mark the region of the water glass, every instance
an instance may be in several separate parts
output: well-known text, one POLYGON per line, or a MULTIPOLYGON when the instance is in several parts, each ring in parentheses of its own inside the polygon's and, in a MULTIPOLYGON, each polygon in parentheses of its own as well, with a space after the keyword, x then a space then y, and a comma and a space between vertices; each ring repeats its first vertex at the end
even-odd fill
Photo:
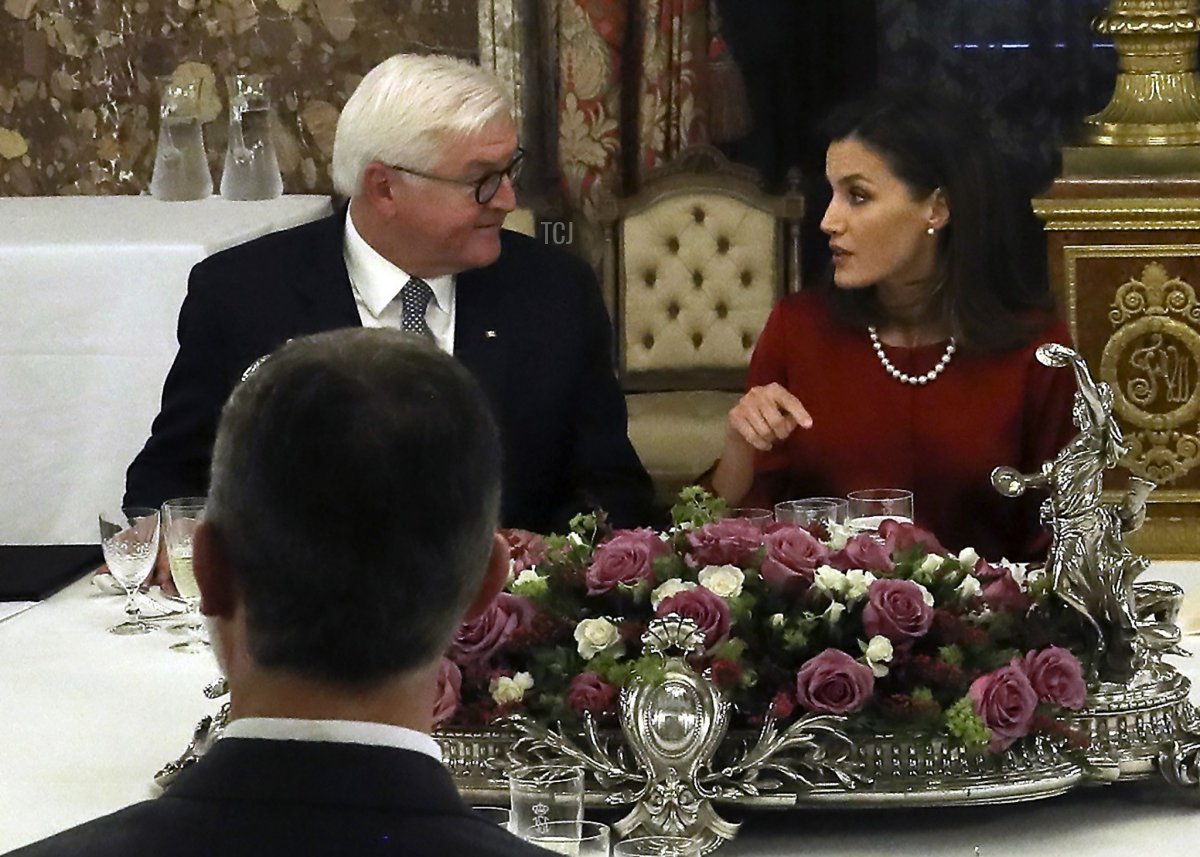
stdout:
POLYGON ((270 90, 270 76, 262 74, 235 74, 226 78, 229 98, 229 119, 228 142, 220 185, 221 197, 231 200, 264 200, 277 198, 282 194, 283 185, 272 136, 272 121, 273 111, 270 90))
POLYGON ((746 520, 761 528, 766 526, 774 521, 774 515, 771 509, 752 507, 735 507, 727 509, 724 515, 725 518, 737 518, 746 520))
POLYGON ((207 650, 207 644, 200 636, 200 621, 198 613, 199 591, 193 570, 193 537, 196 526, 203 518, 205 499, 198 497, 185 497, 168 500, 163 505, 162 519, 168 559, 174 584, 188 607, 188 639, 171 647, 175 651, 186 653, 195 653, 207 650))
POLYGON ((204 199, 212 194, 213 184, 205 150, 200 105, 200 84, 198 80, 181 81, 169 77, 160 79, 160 127, 150 188, 151 195, 158 200, 173 201, 204 199))
POLYGON ((119 510, 101 513, 99 517, 100 540, 105 562, 111 574, 126 594, 125 612, 131 619, 108 629, 111 633, 125 635, 148 633, 151 629, 143 620, 134 596, 140 585, 152 571, 158 553, 160 536, 160 519, 158 510, 139 507, 125 507, 119 510))
POLYGON ((845 519, 846 501, 833 498, 807 498, 809 499, 790 500, 777 503, 774 508, 776 521, 795 525, 809 529, 818 525, 826 529, 833 523, 842 523, 845 519))
POLYGON ((608 825, 592 821, 557 821, 550 822, 526 836, 526 841, 552 852, 577 857, 610 857, 610 830, 608 825))
POLYGON ((613 851, 613 857, 700 857, 701 851, 699 842, 688 837, 666 836, 643 836, 624 840, 616 844, 613 851))
POLYGON ((583 816, 584 771, 577 767, 542 765, 532 765, 513 769, 509 774, 510 799, 511 805, 510 830, 524 839, 536 832, 546 830, 550 823, 558 821, 579 822, 583 816))
POLYGON ((911 491, 905 489, 887 488, 880 488, 850 492, 847 497, 848 503, 848 525, 857 532, 876 532, 883 521, 888 519, 911 524, 913 516, 913 496, 911 491))

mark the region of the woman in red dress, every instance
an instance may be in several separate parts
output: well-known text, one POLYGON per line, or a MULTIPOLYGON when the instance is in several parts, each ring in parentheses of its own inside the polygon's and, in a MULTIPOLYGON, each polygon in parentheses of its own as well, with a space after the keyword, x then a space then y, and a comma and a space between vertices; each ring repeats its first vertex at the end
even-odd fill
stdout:
POLYGON ((821 222, 832 252, 832 278, 824 287, 789 296, 775 307, 756 345, 747 378, 747 392, 729 414, 722 457, 709 477, 713 489, 733 505, 768 507, 781 500, 883 487, 906 487, 914 492, 915 520, 953 549, 971 546, 988 558, 1031 559, 1043 554, 1050 538, 1038 521, 1038 497, 1011 499, 1000 496, 990 484, 991 469, 1004 464, 1031 473, 1072 437, 1073 375, 1042 366, 1032 356, 1039 343, 1070 341, 1043 278, 1025 274, 1021 223, 1029 216, 1027 199, 1014 204, 985 128, 966 106, 912 92, 887 94, 844 108, 830 120, 826 170, 833 196, 821 222))

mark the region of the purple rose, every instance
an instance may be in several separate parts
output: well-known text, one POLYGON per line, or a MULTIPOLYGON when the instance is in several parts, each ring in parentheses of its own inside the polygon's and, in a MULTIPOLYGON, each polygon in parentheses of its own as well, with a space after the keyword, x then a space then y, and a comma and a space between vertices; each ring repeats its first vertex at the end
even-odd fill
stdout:
POLYGON ((651 528, 616 531, 610 539, 596 548, 585 574, 588 595, 596 595, 608 592, 620 584, 635 584, 641 581, 653 581, 652 563, 655 557, 669 553, 670 549, 651 528))
POLYGON ((674 613, 693 620, 704 635, 706 652, 726 640, 729 634, 731 621, 729 607, 725 600, 701 585, 693 589, 679 592, 660 601, 654 613, 658 618, 674 613))
POLYGON ((618 694, 617 689, 603 680, 597 672, 588 671, 575 676, 570 683, 566 692, 565 699, 566 705, 581 715, 586 712, 598 715, 614 711, 618 694))
POLYGON ((761 574, 766 583, 776 589, 791 592, 803 592, 811 585, 815 568, 829 560, 829 550, 807 531, 800 526, 790 525, 777 528, 765 535, 766 554, 761 565, 761 574))
POLYGON ((534 617, 535 609, 526 599, 502 591, 488 608, 478 616, 461 624, 450 647, 449 656, 460 664, 465 665, 481 662, 492 656, 499 649, 520 629, 528 626, 534 617))
POLYGON ((453 661, 446 657, 442 657, 439 666, 435 699, 433 711, 433 726, 436 727, 447 721, 454 715, 460 702, 462 677, 460 669, 453 661))
POLYGON ((842 571, 857 569, 885 572, 891 571, 894 567, 887 550, 876 538, 869 534, 861 533, 850 538, 841 551, 831 554, 828 564, 842 571))
POLYGON ((1011 664, 979 677, 971 684, 968 693, 974 711, 993 734, 988 748, 997 752, 1007 749, 1015 740, 1028 734, 1032 725, 1038 697, 1019 661, 1015 660, 1011 664))
POLYGON ((1032 604, 1032 598, 1021 589, 1008 568, 988 566, 983 562, 984 569, 977 564, 976 576, 985 581, 981 593, 984 603, 993 610, 1024 614, 1032 604))
POLYGON ((934 616, 933 607, 926 603, 921 587, 912 581, 899 579, 882 579, 872 582, 868 590, 868 601, 863 613, 863 626, 868 636, 883 635, 894 643, 900 643, 924 636, 930 629, 934 616))
POLYGON ((839 715, 851 714, 861 709, 871 696, 874 686, 874 677, 871 669, 841 650, 827 649, 802 664, 796 678, 796 691, 798 704, 810 712, 839 715))
POLYGON ((734 565, 742 568, 747 564, 756 550, 762 546, 764 537, 761 529, 749 519, 727 518, 712 522, 687 533, 686 539, 690 548, 685 560, 690 567, 698 569, 708 565, 734 565))
POLYGON ((892 554, 918 547, 928 553, 946 556, 949 552, 940 543, 932 533, 911 523, 898 521, 891 519, 885 519, 879 526, 879 534, 883 539, 888 553, 892 554))
POLYGON ((524 570, 534 566, 546 558, 546 547, 545 543, 540 535, 523 529, 510 528, 499 530, 500 535, 505 539, 509 547, 510 569, 514 575, 518 575, 524 570))
POLYGON ((1040 701, 1078 711, 1083 706, 1087 691, 1081 663, 1069 650, 1054 645, 1038 651, 1027 652, 1022 663, 1024 671, 1040 701))

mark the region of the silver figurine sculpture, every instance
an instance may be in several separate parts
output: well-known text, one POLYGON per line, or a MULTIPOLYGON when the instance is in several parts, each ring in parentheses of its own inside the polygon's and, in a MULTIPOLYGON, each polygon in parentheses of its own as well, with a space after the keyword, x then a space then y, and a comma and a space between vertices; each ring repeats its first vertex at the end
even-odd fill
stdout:
POLYGON ((1126 450, 1120 428, 1112 415, 1113 392, 1107 383, 1095 381, 1080 354, 1065 346, 1051 343, 1036 349, 1037 360, 1048 367, 1072 367, 1078 384, 1072 412, 1079 434, 1036 474, 1024 475, 1007 466, 994 469, 991 482, 1004 496, 1017 497, 1030 487, 1048 488, 1049 496, 1041 506, 1041 519, 1053 532, 1046 568, 1057 596, 1081 615, 1097 636, 1097 677, 1105 682, 1124 683, 1131 679, 1145 660, 1135 607, 1134 581, 1149 566, 1146 558, 1135 555, 1123 543, 1123 534, 1137 529, 1145 520, 1146 500, 1155 483, 1134 476, 1120 504, 1103 503, 1102 492, 1104 471, 1114 468, 1126 450))

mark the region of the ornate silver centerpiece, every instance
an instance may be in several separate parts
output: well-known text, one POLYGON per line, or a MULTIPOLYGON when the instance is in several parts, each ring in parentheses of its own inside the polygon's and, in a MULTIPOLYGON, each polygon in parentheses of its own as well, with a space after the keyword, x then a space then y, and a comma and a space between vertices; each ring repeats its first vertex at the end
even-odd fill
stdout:
POLYGON ((501 729, 484 733, 442 732, 437 736, 461 789, 479 797, 502 796, 505 766, 535 761, 580 765, 590 774, 589 802, 632 807, 616 826, 618 833, 681 833, 698 838, 708 852, 736 834, 738 826, 722 818, 715 805, 726 802, 779 807, 826 804, 869 806, 1001 803, 1055 796, 1086 782, 1137 779, 1158 773, 1173 784, 1200 785, 1200 716, 1188 700, 1190 683, 1161 657, 1179 653, 1181 588, 1165 581, 1136 582, 1149 563, 1126 548, 1121 536, 1141 525, 1152 483, 1134 477, 1120 504, 1102 502, 1102 478, 1126 450, 1111 412, 1112 396, 1107 384, 1095 382, 1079 354, 1062 345, 1039 347, 1036 358, 1046 366, 1073 369, 1078 387, 1074 414, 1080 433, 1035 475, 997 467, 992 480, 998 491, 1014 498, 1029 488, 1048 489, 1041 516, 1054 533, 1046 568, 1055 596, 1079 614, 1092 636, 1097 656, 1084 707, 1067 718, 1067 724, 1088 737, 1087 749, 1073 751, 1064 741, 1033 735, 1001 754, 965 748, 946 736, 923 739, 853 732, 843 717, 804 716, 782 731, 769 716, 758 734, 728 733, 729 704, 705 677, 692 671, 685 656, 703 644, 693 625, 674 616, 652 622, 643 640, 644 648, 664 658, 663 676, 653 683, 636 681, 620 693, 620 732, 599 733, 589 717, 579 735, 522 717, 511 718, 501 729))
MULTIPOLYGON (((1053 596, 1078 616, 1095 656, 1084 707, 1065 716, 1065 725, 1087 740, 1085 749, 1048 735, 1030 735, 1001 753, 967 747, 948 736, 900 736, 855 730, 845 717, 804 715, 783 729, 769 713, 757 731, 729 731, 731 703, 710 678, 692 668, 688 657, 704 649, 704 636, 693 621, 673 614, 651 621, 641 639, 643 653, 662 662, 651 678, 638 674, 620 691, 618 727, 602 731, 588 714, 577 730, 516 715, 485 731, 442 730, 436 736, 460 789, 473 800, 507 799, 506 768, 534 762, 580 766, 588 773, 588 803, 630 807, 614 827, 618 834, 684 834, 698 839, 707 853, 736 835, 739 825, 721 817, 721 803, 776 807, 831 804, 861 807, 1001 803, 1055 796, 1086 782, 1137 779, 1158 774, 1176 785, 1200 786, 1200 715, 1188 700, 1190 682, 1162 659, 1165 654, 1183 654, 1177 620, 1183 590, 1165 581, 1137 582, 1148 562, 1126 549, 1121 536, 1141 525, 1152 483, 1134 478, 1120 504, 1103 503, 1102 478, 1126 450, 1111 412, 1112 395, 1106 383, 1096 383, 1078 354, 1062 345, 1045 345, 1036 354, 1045 366, 1073 369, 1078 388, 1074 413, 1080 433, 1035 475, 997 467, 991 479, 1000 493, 1016 497, 1031 487, 1048 490, 1041 517, 1054 533, 1046 567, 1053 596)), ((200 723, 189 750, 159 773, 163 785, 219 735, 226 709, 200 723)), ((205 690, 212 699, 226 692, 222 686, 205 690)))

